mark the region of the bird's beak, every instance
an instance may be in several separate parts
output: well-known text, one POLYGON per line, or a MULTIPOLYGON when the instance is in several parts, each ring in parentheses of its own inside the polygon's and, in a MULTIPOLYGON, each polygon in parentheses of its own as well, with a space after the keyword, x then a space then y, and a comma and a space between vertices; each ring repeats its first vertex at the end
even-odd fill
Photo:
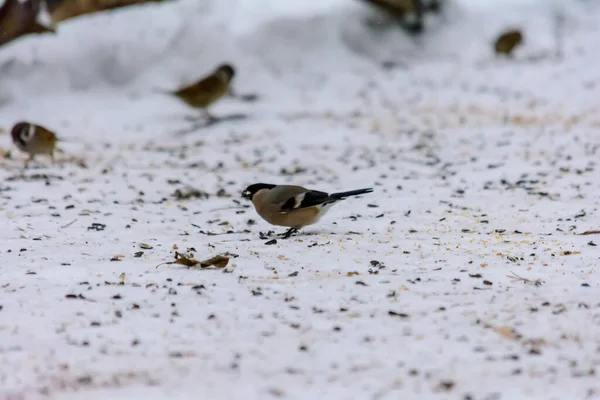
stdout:
POLYGON ((248 190, 242 192, 242 198, 250 200, 251 198, 251 194, 248 190))

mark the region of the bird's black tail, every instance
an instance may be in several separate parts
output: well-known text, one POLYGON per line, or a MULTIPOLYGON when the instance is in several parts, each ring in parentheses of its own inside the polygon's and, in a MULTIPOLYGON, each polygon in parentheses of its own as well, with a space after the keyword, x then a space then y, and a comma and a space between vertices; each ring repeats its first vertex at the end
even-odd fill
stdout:
POLYGON ((361 189, 350 191, 330 194, 330 197, 338 199, 342 199, 347 197, 360 195, 362 194, 374 192, 372 188, 368 188, 366 189, 361 189))

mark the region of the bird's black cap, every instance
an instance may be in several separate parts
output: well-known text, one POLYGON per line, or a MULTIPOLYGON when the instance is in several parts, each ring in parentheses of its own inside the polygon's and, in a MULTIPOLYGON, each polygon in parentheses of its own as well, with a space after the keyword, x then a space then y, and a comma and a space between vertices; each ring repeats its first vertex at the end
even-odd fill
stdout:
POLYGON ((242 197, 249 200, 252 200, 252 197, 259 191, 263 189, 271 189, 275 187, 277 185, 262 183, 258 183, 248 186, 242 193, 242 197))
POLYGON ((228 63, 226 63, 219 65, 217 68, 218 71, 221 71, 225 73, 229 78, 230 81, 234 76, 235 74, 235 69, 232 65, 228 63))

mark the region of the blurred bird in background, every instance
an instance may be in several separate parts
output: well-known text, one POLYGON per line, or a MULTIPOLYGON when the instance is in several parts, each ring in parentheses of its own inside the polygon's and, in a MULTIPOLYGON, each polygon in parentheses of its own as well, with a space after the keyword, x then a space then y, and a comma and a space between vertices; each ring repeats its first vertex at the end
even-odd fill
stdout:
POLYGON ((57 139, 55 133, 41 126, 27 122, 18 122, 12 127, 11 132, 12 140, 16 147, 30 156, 25 165, 26 167, 33 160, 36 155, 49 155, 54 163, 54 155, 57 139))
POLYGON ((209 122, 213 122, 218 119, 208 111, 208 107, 216 102, 229 93, 231 81, 235 75, 235 70, 233 66, 229 64, 221 64, 209 75, 192 84, 168 93, 178 98, 191 107, 201 109, 204 113, 209 122))
POLYGON ((498 36, 494 43, 494 47, 496 54, 500 55, 501 54, 509 57, 513 57, 513 51, 519 46, 523 43, 523 36, 520 30, 515 29, 504 32, 498 36))

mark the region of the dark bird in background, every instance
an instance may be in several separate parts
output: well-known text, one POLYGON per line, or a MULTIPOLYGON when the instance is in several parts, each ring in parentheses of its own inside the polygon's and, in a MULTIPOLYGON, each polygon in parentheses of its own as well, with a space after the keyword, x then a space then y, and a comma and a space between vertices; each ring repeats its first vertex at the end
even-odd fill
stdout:
POLYGON ((171 95, 175 96, 190 106, 196 108, 202 109, 208 120, 214 122, 217 118, 208 112, 208 107, 229 93, 230 89, 230 84, 235 74, 235 70, 233 66, 229 64, 222 64, 215 69, 211 74, 194 83, 169 93, 171 95))
POLYGON ((424 12, 430 9, 424 5, 422 0, 362 0, 362 1, 370 4, 382 11, 396 20, 409 32, 415 34, 421 33, 424 28, 424 12))
POLYGON ((19 36, 31 33, 37 33, 50 32, 55 33, 54 27, 42 25, 39 21, 40 14, 43 10, 39 1, 5 0, 0 7, 0 45, 5 43, 19 36))
POLYGON ((259 216, 272 225, 283 226, 291 228, 281 236, 286 239, 301 228, 315 223, 334 205, 348 197, 373 192, 371 188, 329 194, 322 191, 310 190, 300 186, 286 185, 277 185, 261 183, 257 183, 247 187, 242 193, 243 198, 251 200, 259 216))
POLYGON ((11 132, 12 140, 16 147, 30 156, 26 163, 26 166, 33 160, 36 155, 49 155, 54 163, 54 153, 57 140, 57 136, 51 131, 41 126, 27 122, 18 122, 12 127, 11 132))
POLYGON ((494 47, 496 54, 502 54, 507 56, 512 57, 514 49, 523 43, 523 36, 520 30, 515 29, 504 32, 498 36, 494 43, 494 47))

